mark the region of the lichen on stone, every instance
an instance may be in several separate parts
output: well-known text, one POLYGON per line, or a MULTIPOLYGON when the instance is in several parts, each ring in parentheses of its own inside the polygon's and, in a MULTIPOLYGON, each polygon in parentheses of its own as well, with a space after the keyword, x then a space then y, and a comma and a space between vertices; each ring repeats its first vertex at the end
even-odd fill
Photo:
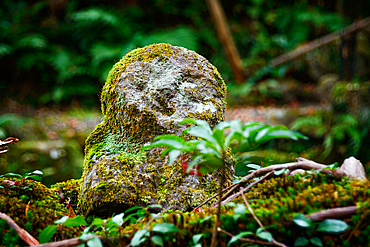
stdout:
MULTIPOLYGON (((112 212, 121 211, 133 205, 161 204, 167 208, 179 209, 185 211, 198 204, 208 196, 216 192, 218 185, 218 173, 205 175, 200 178, 183 173, 179 159, 173 165, 169 165, 167 156, 161 157, 162 148, 151 149, 145 153, 141 151, 142 146, 152 141, 154 137, 163 134, 173 134, 180 135, 186 126, 179 127, 178 123, 184 119, 189 117, 208 121, 212 127, 224 119, 226 103, 226 86, 217 69, 203 57, 187 49, 166 44, 155 44, 146 47, 133 50, 112 67, 101 93, 101 106, 104 117, 100 123, 86 140, 83 182, 79 202, 80 207, 83 213, 108 214, 112 212)), ((229 179, 225 183, 231 183, 229 179)))

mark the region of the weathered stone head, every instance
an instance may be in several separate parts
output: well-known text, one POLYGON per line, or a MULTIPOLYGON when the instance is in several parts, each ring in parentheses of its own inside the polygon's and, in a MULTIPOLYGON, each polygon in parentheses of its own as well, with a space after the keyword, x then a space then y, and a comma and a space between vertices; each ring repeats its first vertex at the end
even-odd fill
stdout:
POLYGON ((114 66, 110 72, 101 94, 102 112, 104 116, 102 121, 86 140, 85 157, 82 191, 80 197, 80 206, 83 213, 91 212, 100 214, 122 211, 134 205, 140 205, 161 204, 168 208, 186 210, 200 203, 207 196, 216 192, 217 188, 217 175, 206 175, 200 178, 183 173, 179 160, 169 167, 167 157, 160 157, 161 148, 153 149, 144 153, 140 151, 141 147, 152 140, 155 136, 163 134, 181 134, 184 127, 179 127, 178 123, 185 118, 193 118, 207 120, 212 127, 224 119, 226 103, 226 87, 217 69, 203 57, 194 52, 181 47, 172 46, 168 44, 155 44, 146 47, 133 50, 114 66))

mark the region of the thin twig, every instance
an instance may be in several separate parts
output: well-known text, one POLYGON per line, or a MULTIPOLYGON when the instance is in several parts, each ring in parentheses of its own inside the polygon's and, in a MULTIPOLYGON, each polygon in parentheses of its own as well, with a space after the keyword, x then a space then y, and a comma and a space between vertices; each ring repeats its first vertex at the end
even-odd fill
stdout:
MULTIPOLYGON (((243 189, 241 187, 240 189, 241 195, 248 209, 252 215, 253 217, 261 228, 262 228, 266 231, 264 228, 263 224, 260 221, 256 216, 253 211, 244 194, 243 192, 242 194, 243 189)), ((276 241, 273 237, 271 242, 275 244, 276 246, 287 247, 286 245, 277 241, 276 241)))
POLYGON ((267 179, 273 176, 273 171, 271 171, 263 177, 258 180, 253 182, 250 184, 245 188, 243 188, 243 192, 239 192, 227 198, 223 201, 222 200, 221 206, 222 206, 234 199, 238 197, 243 193, 244 193, 249 190, 255 185, 262 182, 267 179))
POLYGON ((28 244, 31 246, 38 245, 39 243, 36 239, 25 230, 17 225, 12 218, 5 214, 0 212, 0 218, 6 220, 10 227, 14 229, 22 240, 23 240, 28 244))
POLYGON ((356 225, 354 229, 352 231, 350 235, 346 241, 348 242, 356 230, 359 226, 360 224, 367 214, 367 212, 364 213, 366 214, 363 214, 359 221, 356 225))
MULTIPOLYGON (((215 198, 220 194, 218 193, 216 193, 216 194, 209 198, 199 205, 192 210, 192 212, 196 211, 201 207, 203 206, 210 201, 215 198)), ((222 190, 223 193, 228 190, 230 189, 230 191, 231 191, 240 186, 240 182, 239 184, 233 184, 222 190)))
POLYGON ((224 179, 225 169, 225 163, 222 169, 220 182, 219 189, 219 195, 217 211, 217 218, 215 224, 214 231, 212 237, 211 243, 211 247, 215 247, 217 243, 217 230, 220 224, 221 205, 222 195, 222 188, 225 178, 224 179))

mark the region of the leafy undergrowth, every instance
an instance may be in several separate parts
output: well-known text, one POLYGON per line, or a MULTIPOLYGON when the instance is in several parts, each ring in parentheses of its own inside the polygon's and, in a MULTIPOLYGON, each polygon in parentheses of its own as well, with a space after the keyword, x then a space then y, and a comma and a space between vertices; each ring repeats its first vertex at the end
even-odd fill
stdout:
MULTIPOLYGON (((298 175, 272 179, 253 187, 245 196, 256 216, 262 222, 266 231, 260 228, 240 197, 221 209, 221 223, 219 227, 225 232, 235 236, 229 236, 224 233, 218 234, 217 246, 226 246, 230 244, 235 246, 256 245, 253 241, 269 241, 272 236, 278 241, 289 246, 320 246, 320 242, 324 246, 366 246, 370 240, 370 214, 370 182, 366 180, 362 182, 343 179, 335 179, 328 175, 316 174, 312 175, 298 175), (309 225, 299 224, 302 214, 308 215, 313 212, 327 209, 357 205, 357 213, 335 223, 340 229, 335 233, 330 222, 321 223, 318 227, 313 224, 309 225), (325 231, 324 224, 329 224, 329 230, 325 231), (349 226, 340 228, 342 223, 349 226), (245 242, 245 237, 253 242, 245 242)), ((169 211, 158 214, 152 214, 150 208, 135 207, 122 214, 117 215, 107 220, 92 216, 85 219, 82 215, 72 218, 69 211, 63 204, 59 203, 60 198, 54 189, 48 189, 39 182, 27 179, 9 178, 1 178, 0 197, 0 211, 12 217, 18 225, 28 231, 42 242, 71 238, 81 235, 81 239, 91 239, 88 246, 125 246, 129 243, 133 246, 210 246, 216 210, 205 206, 201 212, 173 212, 169 211), (40 235, 41 231, 46 228, 53 231, 45 231, 40 235), (97 235, 101 238, 91 238, 97 235), (64 226, 59 229, 58 225, 64 226)), ((13 230, 8 227, 4 220, 0 220, 1 246, 8 246, 25 245, 13 230)), ((64 195, 71 198, 72 202, 76 200, 78 189, 78 180, 59 184, 64 195), (67 192, 69 187, 73 192, 67 192)))

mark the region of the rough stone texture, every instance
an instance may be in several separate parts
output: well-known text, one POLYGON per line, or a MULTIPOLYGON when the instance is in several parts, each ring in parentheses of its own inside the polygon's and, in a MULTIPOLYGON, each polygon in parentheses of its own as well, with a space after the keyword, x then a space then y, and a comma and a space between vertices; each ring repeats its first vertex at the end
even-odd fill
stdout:
MULTIPOLYGON (((162 148, 152 149, 143 154, 140 150, 143 145, 152 141, 155 136, 162 134, 181 134, 185 126, 179 127, 178 123, 183 119, 189 117, 206 120, 213 126, 224 119, 226 103, 226 88, 223 80, 215 67, 203 57, 187 49, 166 44, 156 44, 133 50, 114 66, 110 72, 101 94, 102 112, 104 116, 102 121, 90 135, 86 141, 83 181, 79 202, 82 213, 107 214, 124 210, 132 205, 141 205, 160 204, 167 208, 177 209, 185 211, 200 203, 209 195, 217 192, 219 173, 202 176, 201 178, 183 173, 180 159, 169 167, 166 156, 160 157, 162 148)), ((227 171, 228 177, 232 171, 227 171)))

